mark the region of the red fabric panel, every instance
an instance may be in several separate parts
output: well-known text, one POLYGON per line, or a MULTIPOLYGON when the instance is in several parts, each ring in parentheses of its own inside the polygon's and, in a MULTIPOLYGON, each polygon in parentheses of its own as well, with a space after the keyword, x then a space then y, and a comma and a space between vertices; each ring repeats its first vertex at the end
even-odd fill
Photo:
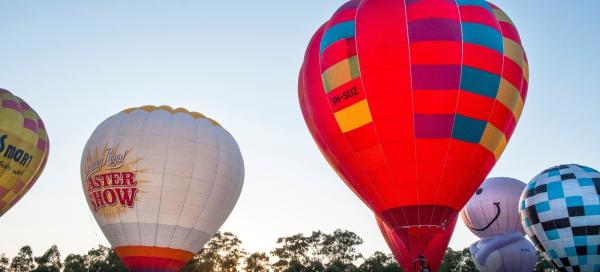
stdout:
POLYGON ((468 66, 489 72, 497 75, 501 75, 502 69, 502 61, 504 57, 496 51, 480 45, 465 43, 464 46, 464 65, 468 66))
POLYGON ((488 10, 482 7, 478 6, 461 6, 460 10, 462 22, 475 23, 486 25, 495 29, 499 28, 498 27, 498 22, 494 14, 489 12, 488 10))
POLYGON ((503 36, 512 40, 516 42, 520 45, 521 45, 521 40, 518 33, 517 29, 514 26, 514 25, 504 22, 500 22, 499 21, 503 36))
POLYGON ((490 124, 491 123, 497 128, 506 134, 509 124, 509 123, 513 122, 514 124, 514 116, 512 112, 505 106, 501 103, 497 101, 489 119, 490 124))
POLYGON ((440 18, 457 19, 456 5, 455 1, 451 0, 421 0, 419 1, 406 1, 409 2, 413 2, 408 4, 407 8, 408 22, 411 22, 422 19, 436 18, 440 18))
POLYGON ((429 91, 425 90, 414 91, 414 96, 415 114, 455 114, 457 108, 456 103, 446 103, 449 101, 456 101, 459 94, 459 90, 446 90, 442 91, 438 90, 433 90, 429 91))
POLYGON ((362 100, 366 97, 364 91, 363 86, 360 81, 360 78, 357 78, 346 83, 329 92, 327 95, 333 112, 335 112, 353 105, 358 102, 362 100), (337 97, 337 102, 335 101, 337 97))
POLYGON ((507 57, 504 57, 504 63, 502 77, 511 83, 518 89, 520 89, 523 81, 523 77, 524 77, 522 68, 516 63, 512 60, 507 57))
POLYGON ((356 55, 355 42, 356 41, 352 38, 348 39, 344 39, 336 42, 327 47, 323 53, 321 57, 321 67, 323 71, 327 69, 337 63, 348 58, 350 56, 356 55))
POLYGON ((410 141, 414 136, 414 126, 412 120, 412 104, 410 84, 410 65, 408 59, 408 50, 407 31, 404 12, 405 8, 403 1, 363 1, 358 11, 356 20, 357 28, 356 36, 358 56, 361 74, 374 125, 385 157, 384 164, 377 175, 380 179, 371 181, 374 186, 382 186, 393 184, 398 197, 382 200, 388 205, 377 207, 377 212, 406 203, 414 202, 414 193, 416 189, 416 180, 405 180, 400 178, 404 173, 394 172, 390 166, 401 164, 403 161, 395 161, 391 154, 399 149, 407 156, 414 155, 414 145, 410 141), (396 129, 399 122, 405 122, 402 130, 396 129))
POLYGON ((462 42, 444 41, 428 41, 424 42, 410 43, 411 59, 411 65, 430 64, 460 64, 460 58, 462 50, 462 42))
POLYGON ((353 21, 355 17, 356 12, 356 8, 347 8, 349 9, 344 9, 337 11, 330 21, 331 25, 337 24, 343 22, 349 21, 353 21))
POLYGON ((492 108, 496 100, 488 97, 465 91, 461 91, 459 95, 460 102, 458 106, 458 113, 464 116, 480 120, 488 120, 489 115, 492 108))
POLYGON ((528 83, 524 78, 522 86, 520 91, 521 97, 525 103, 526 100, 528 88, 528 83))

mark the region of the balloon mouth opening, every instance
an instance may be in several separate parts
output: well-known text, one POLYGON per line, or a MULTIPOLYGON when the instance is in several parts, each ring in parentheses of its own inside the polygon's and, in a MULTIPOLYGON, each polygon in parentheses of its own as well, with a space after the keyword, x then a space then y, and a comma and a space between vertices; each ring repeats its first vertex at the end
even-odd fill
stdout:
POLYGON ((412 261, 413 267, 413 271, 424 271, 424 269, 429 269, 430 267, 430 263, 428 259, 424 256, 419 256, 412 261))
POLYGON ((425 256, 425 251, 433 239, 444 232, 453 227, 452 223, 458 214, 457 210, 450 207, 438 205, 416 205, 414 206, 406 206, 398 207, 386 210, 380 213, 379 216, 404 244, 410 253, 411 257, 415 260, 419 260, 422 256, 426 261, 431 256, 425 256))
POLYGON ((415 205, 411 206, 402 206, 382 211, 379 216, 388 226, 395 230, 403 229, 426 228, 430 230, 434 230, 445 231, 453 220, 458 214, 459 211, 451 207, 440 205, 415 205))

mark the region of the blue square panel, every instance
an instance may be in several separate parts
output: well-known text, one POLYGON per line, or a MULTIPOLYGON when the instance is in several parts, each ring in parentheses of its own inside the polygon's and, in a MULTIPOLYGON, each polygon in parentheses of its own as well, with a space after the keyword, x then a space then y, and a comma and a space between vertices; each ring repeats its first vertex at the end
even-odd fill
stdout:
POLYGON ((593 179, 587 178, 580 178, 577 180, 579 184, 579 186, 583 187, 590 186, 594 186, 594 184, 592 180, 593 179))
POLYGON ((583 206, 583 200, 581 196, 572 196, 566 198, 567 207, 574 207, 583 206))
POLYGON ((551 230, 549 231, 545 231, 546 237, 547 235, 548 240, 555 240, 560 238, 560 237, 557 230, 551 230))
POLYGON ((536 211, 539 213, 549 211, 551 209, 548 201, 543 201, 545 202, 541 202, 537 204, 536 205, 536 211))
POLYGON ((586 205, 585 207, 584 205, 585 215, 589 216, 594 215, 600 215, 600 205, 586 205))
POLYGON ((547 188, 548 196, 549 200, 564 198, 564 193, 563 189, 562 184, 559 180, 558 182, 552 182, 547 184, 547 188))

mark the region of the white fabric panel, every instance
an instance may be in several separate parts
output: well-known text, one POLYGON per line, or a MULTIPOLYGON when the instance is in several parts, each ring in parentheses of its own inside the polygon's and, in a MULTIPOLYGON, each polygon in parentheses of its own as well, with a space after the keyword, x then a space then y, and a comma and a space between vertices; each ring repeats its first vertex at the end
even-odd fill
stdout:
MULTIPOLYGON (((532 243, 523 237, 524 238, 508 245, 495 250, 486 258, 485 263, 479 263, 475 258, 475 264, 478 270, 482 272, 531 272, 535 267, 537 260, 536 251, 532 243)), ((482 247, 486 245, 478 245, 482 247)))
POLYGON ((520 195, 527 184, 512 178, 491 178, 486 179, 475 195, 470 200, 462 211, 461 214, 465 223, 474 234, 481 238, 489 237, 515 231, 525 234, 521 224, 518 209, 520 195), (499 203, 499 211, 494 203, 499 203), (486 230, 475 230, 484 228, 489 225, 486 230), (490 225, 496 216, 499 217, 490 225))
MULTIPOLYGON (((106 173, 134 172, 138 190, 134 207, 123 207, 119 212, 109 215, 99 212, 94 212, 94 216, 113 247, 138 245, 168 247, 197 252, 224 222, 237 202, 243 185, 244 168, 240 150, 232 136, 221 127, 204 118, 194 119, 190 114, 182 112, 176 113, 160 109, 149 112, 140 109, 129 112, 122 112, 102 122, 91 136, 86 145, 82 161, 82 179, 84 190, 88 189, 84 171, 86 156, 93 155, 96 148, 101 154, 105 146, 116 149, 121 153, 127 151, 125 162, 127 166, 119 169, 101 172, 106 173)), ((90 202, 89 192, 85 191, 86 196, 90 202)))
MULTIPOLYGON (((89 140, 83 155, 82 160, 82 166, 85 159, 86 153, 91 152, 92 154, 97 151, 98 152, 102 152, 103 148, 102 144, 98 144, 99 141, 104 141, 108 144, 112 144, 112 140, 120 123, 119 118, 111 117, 99 125, 99 127, 95 130, 101 129, 100 133, 93 133, 89 140), (88 150, 87 146, 94 146, 94 148, 88 150)), ((99 224, 104 233, 111 244, 121 242, 123 235, 120 235, 120 232, 104 227, 107 223, 112 223, 114 224, 119 222, 117 219, 108 217, 109 218, 105 218, 94 212, 94 217, 99 224)), ((88 195, 85 184, 86 178, 82 170, 82 178, 84 193, 87 197, 88 195)), ((92 209, 91 205, 88 206, 92 209)))

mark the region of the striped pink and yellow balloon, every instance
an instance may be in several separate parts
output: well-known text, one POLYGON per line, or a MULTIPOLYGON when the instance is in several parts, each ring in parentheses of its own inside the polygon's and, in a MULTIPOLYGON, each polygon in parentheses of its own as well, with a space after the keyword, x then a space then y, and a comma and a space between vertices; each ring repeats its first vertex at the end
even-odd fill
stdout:
POLYGON ((48 136, 43 123, 41 119, 35 111, 24 101, 10 92, 4 89, 0 89, 0 217, 4 214, 20 200, 24 194, 26 194, 42 173, 48 156, 49 148, 48 136))

